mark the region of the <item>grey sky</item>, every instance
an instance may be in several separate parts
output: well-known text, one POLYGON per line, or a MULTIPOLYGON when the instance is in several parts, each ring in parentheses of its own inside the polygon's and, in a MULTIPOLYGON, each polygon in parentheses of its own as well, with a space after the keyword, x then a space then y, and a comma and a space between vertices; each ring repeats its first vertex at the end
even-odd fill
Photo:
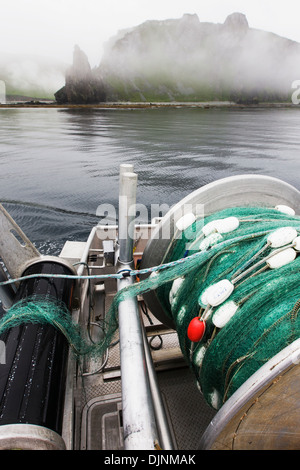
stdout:
POLYGON ((151 19, 163 20, 169 18, 179 18, 185 13, 196 13, 201 21, 206 21, 216 23, 223 23, 228 15, 236 11, 243 13, 247 16, 250 27, 266 30, 300 42, 300 33, 299 22, 300 0, 158 0, 0 0, 0 53, 23 53, 57 58, 69 63, 72 59, 73 48, 76 43, 86 52, 92 65, 98 65, 101 59, 104 43, 121 29, 132 27, 151 19))

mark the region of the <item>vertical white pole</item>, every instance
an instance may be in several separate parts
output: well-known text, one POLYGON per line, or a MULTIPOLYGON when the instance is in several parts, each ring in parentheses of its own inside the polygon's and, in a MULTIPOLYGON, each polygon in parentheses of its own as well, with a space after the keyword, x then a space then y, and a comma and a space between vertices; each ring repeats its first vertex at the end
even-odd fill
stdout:
POLYGON ((134 224, 136 208, 137 173, 124 171, 124 166, 120 173, 119 211, 119 221, 118 238, 120 250, 119 253, 119 262, 126 264, 131 263, 133 260, 134 228, 134 224))
MULTIPOLYGON (((158 436, 147 369, 139 311, 136 297, 120 302, 118 309, 119 317, 120 354, 121 364, 122 404, 124 437, 125 450, 154 450, 155 444, 158 440, 158 436)), ((133 256, 134 226, 136 199, 137 176, 134 172, 129 172, 123 167, 120 171, 119 216, 119 271, 131 270, 133 266, 133 256)), ((118 291, 133 284, 134 279, 131 276, 118 280, 118 291)))

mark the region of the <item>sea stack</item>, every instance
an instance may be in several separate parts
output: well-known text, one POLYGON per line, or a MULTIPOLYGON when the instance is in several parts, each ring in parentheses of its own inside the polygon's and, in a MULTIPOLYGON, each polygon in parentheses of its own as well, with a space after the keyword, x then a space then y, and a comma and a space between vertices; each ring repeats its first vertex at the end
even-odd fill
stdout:
POLYGON ((76 45, 74 49, 72 66, 66 71, 66 85, 55 93, 55 98, 58 104, 94 104, 105 101, 105 95, 103 83, 99 76, 95 76, 85 53, 76 45))

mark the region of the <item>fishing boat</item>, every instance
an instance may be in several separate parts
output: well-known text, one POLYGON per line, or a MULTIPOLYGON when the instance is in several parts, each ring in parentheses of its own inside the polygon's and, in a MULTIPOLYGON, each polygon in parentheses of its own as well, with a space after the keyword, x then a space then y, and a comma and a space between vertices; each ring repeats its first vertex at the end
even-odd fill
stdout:
POLYGON ((154 281, 161 266, 176 267, 197 255, 186 255, 170 263, 165 257, 180 226, 182 230, 201 217, 231 208, 243 206, 294 209, 296 216, 300 206, 300 193, 294 187, 276 178, 259 175, 242 175, 229 177, 203 186, 177 203, 163 216, 144 224, 135 223, 135 214, 128 212, 122 201, 126 200, 128 208, 136 204, 137 177, 131 165, 120 165, 120 197, 118 225, 99 224, 92 228, 87 241, 66 241, 59 256, 42 256, 2 205, 0 213, 1 222, 0 251, 1 261, 0 296, 4 312, 2 318, 14 319, 8 328, 1 330, 0 369, 0 449, 55 450, 144 450, 148 451, 254 449, 300 449, 299 377, 300 341, 297 337, 250 375, 222 405, 216 408, 207 403, 182 350, 175 321, 167 314, 156 288, 149 288, 128 296, 122 294, 150 279, 154 281), (105 343, 106 323, 113 321, 107 317, 117 297, 117 327, 99 356, 86 354, 79 357, 73 347, 71 334, 56 320, 31 321, 26 315, 26 302, 42 301, 47 304, 53 297, 92 347, 105 343), (182 210, 188 206, 188 214, 182 210))

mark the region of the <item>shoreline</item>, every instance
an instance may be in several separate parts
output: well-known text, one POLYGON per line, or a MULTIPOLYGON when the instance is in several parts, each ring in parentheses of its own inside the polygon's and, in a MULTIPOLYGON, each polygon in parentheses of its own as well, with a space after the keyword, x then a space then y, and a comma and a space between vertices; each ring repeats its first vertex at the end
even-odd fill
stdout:
POLYGON ((222 108, 235 108, 239 109, 244 108, 253 108, 257 109, 270 108, 296 108, 300 106, 290 102, 282 103, 272 103, 242 104, 231 102, 211 101, 213 102, 142 102, 107 102, 95 104, 59 104, 55 102, 45 102, 37 100, 35 101, 0 104, 0 109, 11 108, 41 108, 45 109, 49 108, 66 109, 80 109, 84 108, 107 109, 144 109, 167 108, 197 108, 201 109, 222 108))

